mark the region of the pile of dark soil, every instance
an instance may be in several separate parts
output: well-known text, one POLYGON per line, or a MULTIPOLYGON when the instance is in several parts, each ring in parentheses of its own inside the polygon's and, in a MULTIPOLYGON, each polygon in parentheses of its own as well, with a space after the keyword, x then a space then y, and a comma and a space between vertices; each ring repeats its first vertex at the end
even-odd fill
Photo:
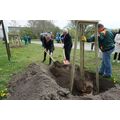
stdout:
POLYGON ((78 99, 76 100, 81 100, 94 99, 92 100, 99 99, 97 100, 104 99, 120 99, 120 86, 118 85, 113 85, 115 84, 111 81, 106 79, 100 78, 100 94, 98 95, 93 94, 96 92, 95 83, 95 73, 92 73, 88 71, 85 71, 85 82, 83 83, 81 82, 80 77, 80 71, 78 66, 75 67, 75 74, 73 91, 72 95, 69 90, 70 84, 70 74, 71 66, 69 65, 65 65, 58 62, 57 62, 52 65, 48 67, 47 65, 42 64, 38 65, 33 63, 34 64, 29 65, 27 69, 23 72, 20 73, 13 76, 8 86, 9 91, 9 95, 7 98, 7 99, 18 100, 73 100, 78 99))

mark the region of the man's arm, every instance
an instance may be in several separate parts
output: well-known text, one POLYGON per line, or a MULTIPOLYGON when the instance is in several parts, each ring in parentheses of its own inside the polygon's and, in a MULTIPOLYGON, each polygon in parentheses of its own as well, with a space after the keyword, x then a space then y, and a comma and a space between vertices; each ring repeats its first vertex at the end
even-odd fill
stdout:
POLYGON ((87 39, 87 42, 94 42, 95 40, 95 35, 92 35, 91 37, 87 39))

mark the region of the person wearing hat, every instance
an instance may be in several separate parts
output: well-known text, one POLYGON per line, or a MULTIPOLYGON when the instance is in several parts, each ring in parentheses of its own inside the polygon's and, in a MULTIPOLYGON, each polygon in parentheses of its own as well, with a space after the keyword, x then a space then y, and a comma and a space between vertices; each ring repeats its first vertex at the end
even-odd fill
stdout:
POLYGON ((65 62, 65 64, 69 64, 70 62, 70 55, 72 47, 72 40, 70 35, 67 29, 64 29, 63 32, 62 39, 64 46, 63 45, 65 56, 64 64, 65 62))
MULTIPOLYGON (((105 28, 103 24, 98 24, 98 39, 99 47, 102 52, 102 61, 101 66, 99 72, 99 74, 107 78, 110 78, 112 75, 112 68, 111 59, 111 55, 115 48, 115 44, 114 40, 115 34, 110 30, 106 28, 105 28)), ((95 36, 92 36, 88 39, 87 40, 85 36, 82 36, 81 39, 84 43, 84 41, 91 42, 95 41, 95 36)))
MULTIPOLYGON (((46 59, 47 52, 49 52, 49 55, 52 55, 54 50, 54 44, 53 40, 49 34, 48 34, 44 36, 46 37, 45 38, 43 42, 43 46, 45 50, 44 51, 44 58, 42 62, 44 62, 46 59)), ((49 58, 49 66, 51 64, 52 60, 53 59, 49 58)))

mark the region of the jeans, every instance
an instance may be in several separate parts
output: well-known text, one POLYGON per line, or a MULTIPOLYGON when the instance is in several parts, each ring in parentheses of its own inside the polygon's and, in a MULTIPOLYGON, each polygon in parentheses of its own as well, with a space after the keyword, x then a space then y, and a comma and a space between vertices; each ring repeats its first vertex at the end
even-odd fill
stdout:
POLYGON ((114 50, 114 48, 110 50, 102 53, 103 57, 102 55, 102 61, 99 73, 104 75, 107 76, 112 76, 112 68, 111 59, 111 55, 114 50))

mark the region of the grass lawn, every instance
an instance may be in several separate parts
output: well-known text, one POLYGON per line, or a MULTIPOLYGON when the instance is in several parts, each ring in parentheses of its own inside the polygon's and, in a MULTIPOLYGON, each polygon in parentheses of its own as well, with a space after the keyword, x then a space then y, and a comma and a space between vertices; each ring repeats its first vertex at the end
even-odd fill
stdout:
MULTIPOLYGON (((30 44, 26 46, 22 45, 24 46, 20 48, 11 48, 11 54, 12 56, 11 61, 10 63, 7 59, 7 56, 5 46, 6 45, 1 42, 0 43, 0 91, 6 89, 8 83, 10 79, 13 74, 13 73, 17 73, 21 71, 25 70, 25 69, 29 64, 33 62, 38 63, 40 63, 42 61, 43 57, 43 48, 39 45, 34 44, 30 44)), ((90 70, 95 72, 95 53, 91 51, 86 51, 85 54, 85 67, 90 70)), ((120 74, 119 76, 120 70, 120 64, 116 63, 113 63, 113 77, 114 77, 116 81, 120 83, 120 74)), ((63 53, 62 48, 55 48, 54 54, 53 56, 55 60, 58 60, 62 62, 63 58, 63 53)), ((77 50, 76 63, 77 64, 79 64, 79 60, 80 60, 79 54, 80 50, 77 50)), ((48 64, 48 59, 49 61, 48 57, 45 63, 46 64, 48 64)), ((71 56, 72 57, 73 55, 73 50, 71 56)), ((99 62, 100 64, 100 59, 99 62)))

